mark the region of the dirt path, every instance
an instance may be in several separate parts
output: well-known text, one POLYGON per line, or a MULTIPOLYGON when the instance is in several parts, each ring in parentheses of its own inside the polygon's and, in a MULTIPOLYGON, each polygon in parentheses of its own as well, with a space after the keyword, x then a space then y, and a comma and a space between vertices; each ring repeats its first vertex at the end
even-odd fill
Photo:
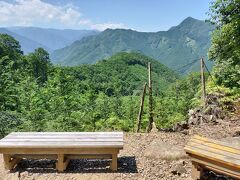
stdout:
MULTIPOLYGON (((148 134, 125 133, 124 138, 124 148, 119 155, 119 161, 118 163, 119 167, 118 172, 112 173, 109 169, 109 161, 101 160, 103 161, 83 160, 74 160, 70 162, 66 172, 62 173, 58 173, 54 170, 55 166, 54 161, 23 161, 11 172, 4 171, 3 163, 0 163, 0 180, 13 180, 17 179, 32 180, 78 180, 85 179, 83 180, 114 179, 147 179, 186 180, 190 180, 191 164, 188 158, 184 153, 183 148, 186 143, 193 135, 197 134, 216 139, 228 138, 234 136, 239 136, 240 128, 240 120, 238 120, 219 123, 217 124, 203 124, 200 126, 195 127, 181 133, 160 132, 156 133, 148 134)), ((2 155, 0 158, 0 162, 2 162, 2 155)))

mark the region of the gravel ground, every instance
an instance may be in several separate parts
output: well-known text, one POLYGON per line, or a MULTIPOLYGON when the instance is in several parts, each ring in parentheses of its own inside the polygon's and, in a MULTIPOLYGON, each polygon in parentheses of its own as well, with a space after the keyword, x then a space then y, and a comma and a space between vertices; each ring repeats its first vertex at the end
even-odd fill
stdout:
MULTIPOLYGON (((183 132, 161 132, 146 134, 148 133, 124 133, 124 148, 119 155, 118 165, 119 167, 117 172, 113 173, 109 169, 109 165, 110 161, 106 160, 71 160, 65 173, 57 173, 55 169, 55 160, 48 160, 30 161, 24 160, 11 172, 4 170, 3 163, 0 163, 0 180, 13 180, 17 179, 32 180, 79 180, 84 179, 88 180, 111 179, 140 179, 186 180, 190 180, 191 168, 191 164, 188 158, 184 153, 183 148, 189 139, 196 134, 215 139, 222 139, 224 138, 230 141, 232 136, 240 136, 240 119, 235 119, 235 120, 224 122, 219 122, 215 124, 203 124, 200 126, 193 127, 183 132)), ((222 175, 217 175, 212 172, 206 172, 206 179, 224 179, 222 175)), ((0 162, 2 162, 2 156, 0 156, 0 162)))

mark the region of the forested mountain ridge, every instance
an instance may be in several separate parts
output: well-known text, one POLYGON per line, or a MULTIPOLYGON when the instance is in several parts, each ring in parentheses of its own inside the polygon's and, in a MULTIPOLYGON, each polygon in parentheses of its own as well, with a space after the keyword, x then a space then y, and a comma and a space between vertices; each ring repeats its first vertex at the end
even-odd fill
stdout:
MULTIPOLYGON (((88 84, 94 84, 94 86, 99 87, 95 89, 103 89, 100 91, 107 92, 112 92, 107 95, 111 95, 119 93, 123 96, 129 96, 142 91, 143 86, 145 82, 148 82, 148 62, 151 62, 152 66, 152 80, 155 85, 155 90, 161 91, 166 90, 170 84, 174 82, 178 79, 178 75, 167 67, 166 66, 151 58, 139 53, 132 53, 122 52, 114 55, 110 58, 98 61, 95 65, 85 65, 86 71, 84 71, 90 74, 86 76, 89 80, 88 84), (113 91, 114 87, 118 89, 118 93, 113 91)), ((82 66, 80 66, 75 68, 80 70, 82 66)), ((81 73, 79 70, 78 74, 80 75, 81 73)))
MULTIPOLYGON (((71 45, 59 50, 54 51, 51 55, 53 62, 57 64, 68 65, 73 66, 78 64, 95 63, 97 60, 109 57, 118 52, 131 52, 133 51, 141 53, 151 57, 172 68, 181 66, 188 63, 192 60, 206 55, 210 44, 210 34, 215 27, 209 23, 191 18, 190 16, 177 26, 171 28, 167 31, 151 32, 139 32, 131 30, 121 29, 108 29, 95 36, 87 37, 75 42, 71 45)), ((199 65, 194 64, 188 71, 192 70, 199 65)))
POLYGON ((9 27, 3 28, 1 28, 6 30, 4 31, 0 31, 0 33, 6 33, 12 36, 17 40, 19 41, 23 51, 26 53, 33 52, 35 48, 41 47, 45 49, 49 52, 51 52, 57 49, 62 48, 72 43, 77 40, 79 40, 84 37, 98 34, 99 32, 95 30, 83 30, 61 29, 52 29, 48 28, 30 27, 22 27, 18 26, 20 27, 9 27))

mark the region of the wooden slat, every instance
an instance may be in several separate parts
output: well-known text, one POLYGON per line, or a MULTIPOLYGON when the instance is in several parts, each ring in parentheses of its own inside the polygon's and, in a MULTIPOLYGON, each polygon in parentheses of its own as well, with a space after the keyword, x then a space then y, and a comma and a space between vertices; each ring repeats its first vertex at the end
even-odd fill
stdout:
POLYGON ((10 139, 49 139, 47 138, 57 139, 68 138, 75 139, 73 138, 78 139, 87 139, 85 138, 91 139, 95 139, 99 138, 104 139, 119 139, 123 140, 123 137, 119 136, 120 137, 116 136, 117 137, 111 136, 112 137, 108 136, 94 136, 96 137, 92 136, 71 136, 67 135, 63 136, 59 136, 53 135, 55 136, 7 136, 1 140, 10 139))
POLYGON ((122 142, 122 139, 102 139, 98 138, 94 139, 70 139, 72 138, 64 139, 66 138, 62 139, 54 139, 51 138, 47 139, 2 139, 0 143, 0 147, 2 142, 122 142))
MULTIPOLYGON (((73 155, 69 154, 71 155, 65 155, 66 158, 71 159, 84 159, 82 158, 87 159, 111 159, 112 157, 112 155, 110 154, 101 154, 95 155, 87 154, 82 155, 72 154, 73 155)), ((31 154, 17 154, 12 156, 14 158, 19 158, 24 159, 22 158, 31 159, 49 159, 53 160, 57 159, 57 155, 56 154, 54 155, 38 154, 40 155, 33 154, 29 155, 31 154)))
POLYGON ((32 135, 30 136, 34 135, 38 136, 40 135, 44 135, 42 136, 47 135, 79 135, 96 136, 102 135, 111 136, 123 136, 123 132, 13 132, 8 135, 32 135))
POLYGON ((207 151, 221 155, 223 155, 227 157, 234 158, 240 162, 240 155, 233 153, 228 152, 223 150, 214 148, 203 144, 199 144, 194 142, 189 142, 187 146, 196 148, 207 151))
POLYGON ((122 146, 121 148, 111 147, 103 147, 105 148, 98 147, 100 148, 95 147, 85 148, 87 147, 81 148, 65 148, 61 147, 57 148, 47 148, 49 147, 43 148, 39 148, 25 147, 21 148, 17 147, 18 148, 0 148, 0 153, 7 154, 95 154, 93 155, 100 154, 118 154, 120 149, 122 149, 122 146))
POLYGON ((40 147, 49 148, 74 148, 93 147, 123 147, 123 142, 85 142, 57 142, 51 141, 53 142, 48 141, 46 142, 1 142, 0 144, 0 148, 18 148, 22 147, 31 148, 42 148, 40 147))
POLYGON ((8 139, 10 138, 12 139, 17 138, 15 139, 24 138, 123 138, 123 133, 105 133, 107 134, 101 133, 81 133, 65 133, 67 132, 61 133, 51 133, 47 132, 45 133, 39 132, 41 133, 12 133, 6 136, 4 139, 8 139))
POLYGON ((192 143, 197 143, 202 145, 214 148, 220 150, 231 153, 238 155, 240 155, 240 150, 230 147, 223 146, 218 144, 208 142, 204 142, 200 140, 196 139, 191 139, 189 142, 189 143, 194 142, 192 143))
POLYGON ((205 143, 209 143, 219 145, 223 145, 221 146, 229 148, 229 150, 240 150, 240 147, 238 146, 233 145, 233 144, 221 141, 214 140, 206 138, 196 135, 191 139, 195 139, 200 140, 205 143))
POLYGON ((219 162, 232 166, 237 167, 235 168, 240 168, 240 161, 230 157, 226 157, 226 156, 210 152, 205 150, 199 149, 195 147, 189 146, 187 146, 184 148, 186 152, 194 155, 206 157, 209 159, 219 162))

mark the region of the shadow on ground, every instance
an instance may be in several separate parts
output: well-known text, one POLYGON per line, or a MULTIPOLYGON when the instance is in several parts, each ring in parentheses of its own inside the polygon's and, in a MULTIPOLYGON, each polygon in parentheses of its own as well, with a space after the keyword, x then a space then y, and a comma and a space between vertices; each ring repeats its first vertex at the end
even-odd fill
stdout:
MULTIPOLYGON (((67 169, 63 172, 66 173, 114 173, 109 168, 111 160, 102 160, 84 159, 80 159, 78 160, 71 160, 68 165, 67 169)), ((23 159, 11 172, 13 173, 18 172, 20 173, 24 171, 26 172, 33 173, 56 173, 56 160, 27 160, 23 159)), ((118 169, 115 173, 137 173, 137 167, 136 163, 135 156, 124 156, 118 158, 118 169)))

